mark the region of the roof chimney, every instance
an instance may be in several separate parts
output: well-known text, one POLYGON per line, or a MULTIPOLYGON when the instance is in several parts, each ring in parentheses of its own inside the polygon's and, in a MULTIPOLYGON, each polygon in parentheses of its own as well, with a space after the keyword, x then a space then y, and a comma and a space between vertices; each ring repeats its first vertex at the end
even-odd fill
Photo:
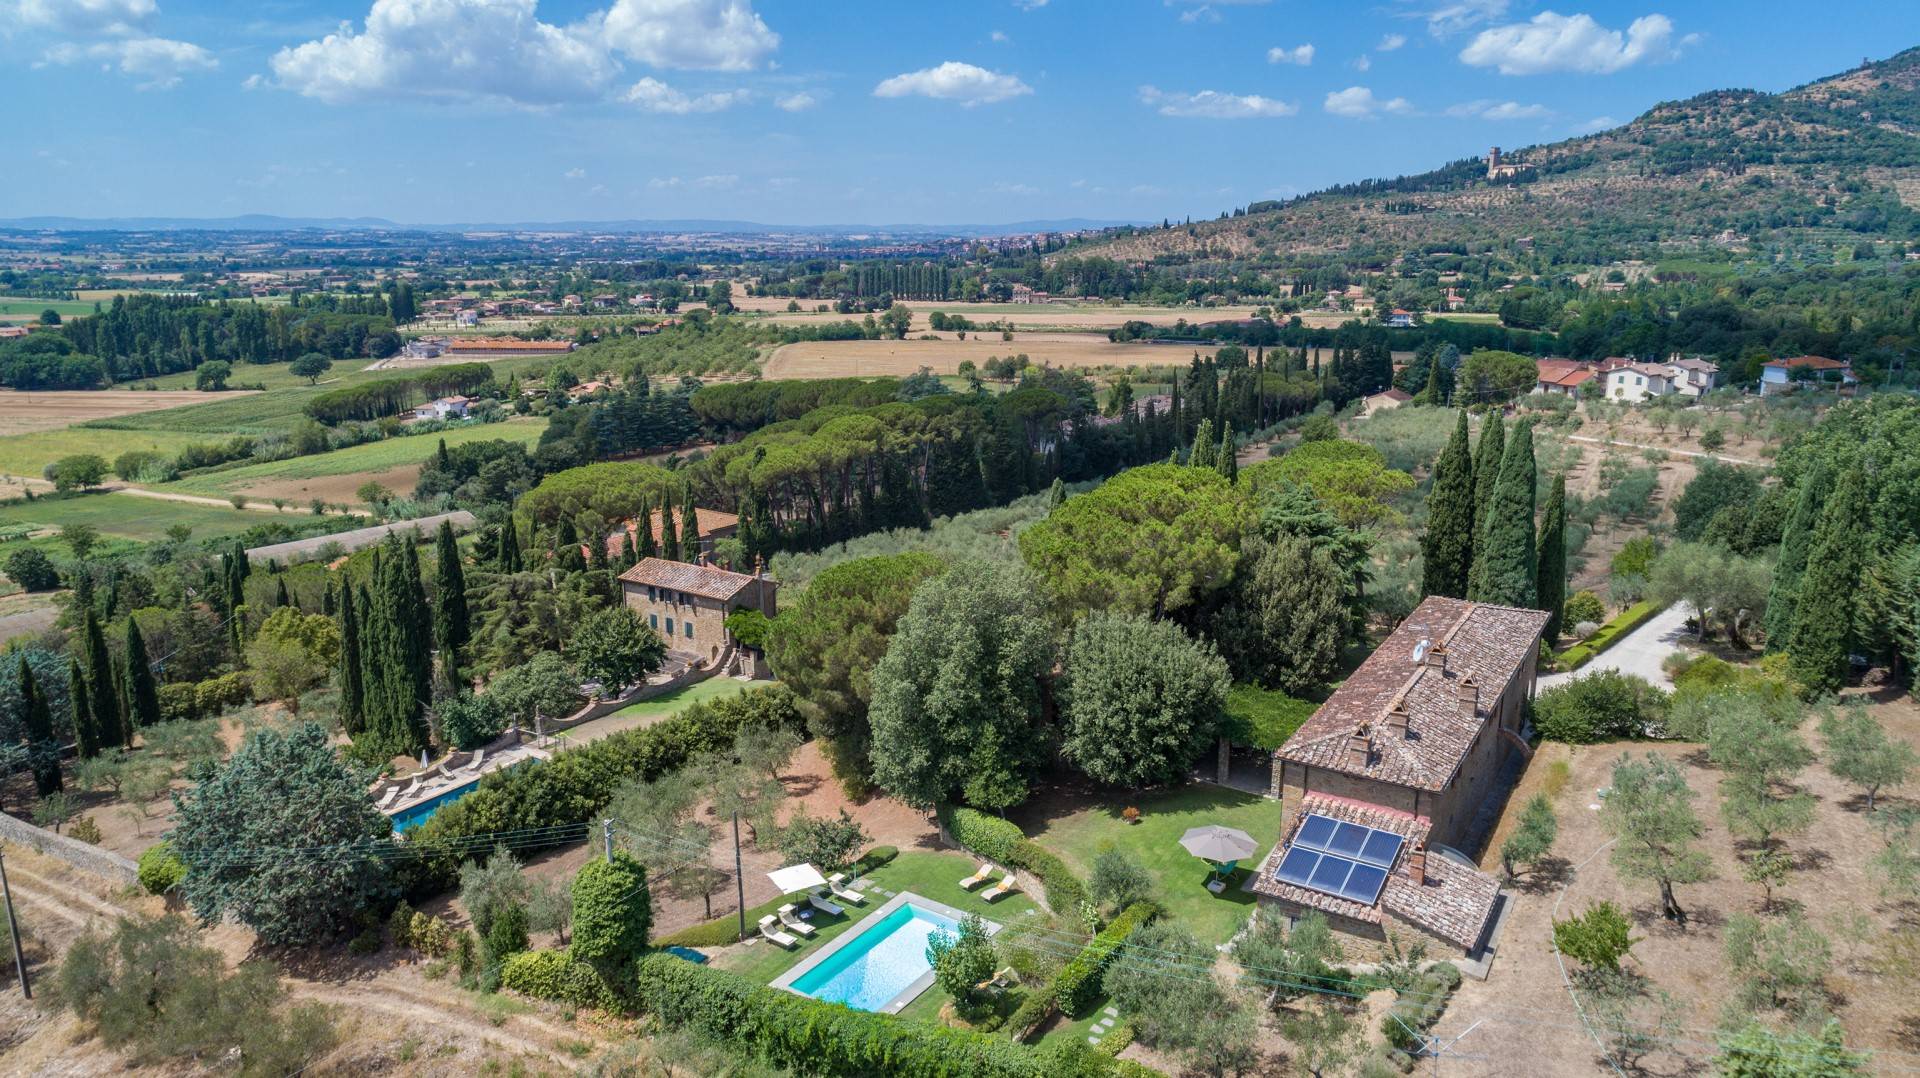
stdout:
POLYGON ((1479 693, 1477 684, 1470 675, 1460 678, 1455 689, 1463 717, 1470 719, 1477 718, 1479 693))
POLYGON ((1425 656, 1425 663, 1427 667, 1434 669, 1444 674, 1446 669, 1447 651, 1444 643, 1437 643, 1428 649, 1425 656))
POLYGON ((1348 761, 1352 766, 1364 768, 1370 763, 1373 747, 1369 726, 1363 723, 1355 731, 1348 741, 1348 761))
POLYGON ((1390 733, 1396 733, 1403 738, 1408 737, 1410 718, 1404 696, 1395 700, 1388 711, 1386 719, 1388 728, 1390 733))
POLYGON ((1425 872, 1426 850, 1423 842, 1416 841, 1413 845, 1409 855, 1408 864, 1408 874, 1412 882, 1416 885, 1424 884, 1425 872))

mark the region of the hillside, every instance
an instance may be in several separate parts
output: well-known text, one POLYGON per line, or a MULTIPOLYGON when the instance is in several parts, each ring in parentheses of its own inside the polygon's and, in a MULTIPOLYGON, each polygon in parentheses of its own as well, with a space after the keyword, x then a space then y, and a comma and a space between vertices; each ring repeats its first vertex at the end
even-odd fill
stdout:
POLYGON ((1149 230, 1120 229, 1069 249, 1063 256, 1105 256, 1132 261, 1263 260, 1345 254, 1367 260, 1417 248, 1505 245, 1526 237, 1561 262, 1596 262, 1709 243, 1738 246, 1794 239, 1851 243, 1861 238, 1907 238, 1920 222, 1920 47, 1780 94, 1724 89, 1657 106, 1625 126, 1561 142, 1506 152, 1504 159, 1528 166, 1511 178, 1489 179, 1485 160, 1465 159, 1424 174, 1341 186, 1283 203, 1257 204, 1242 216, 1149 230))

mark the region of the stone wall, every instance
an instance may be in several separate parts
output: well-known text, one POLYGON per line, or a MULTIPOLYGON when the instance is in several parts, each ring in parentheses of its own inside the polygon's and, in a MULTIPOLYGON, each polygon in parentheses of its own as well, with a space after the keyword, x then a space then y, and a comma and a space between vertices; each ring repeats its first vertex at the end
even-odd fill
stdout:
POLYGON ((59 835, 6 814, 0 814, 0 840, 25 846, 63 861, 85 871, 129 885, 138 883, 137 864, 121 855, 63 835, 59 835))

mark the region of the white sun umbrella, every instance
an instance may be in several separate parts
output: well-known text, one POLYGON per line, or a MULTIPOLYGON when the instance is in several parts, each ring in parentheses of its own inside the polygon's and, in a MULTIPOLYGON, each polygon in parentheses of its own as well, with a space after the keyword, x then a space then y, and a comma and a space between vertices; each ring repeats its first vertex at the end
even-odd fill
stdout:
POLYGON ((1219 825, 1205 825, 1190 829, 1184 833, 1180 840, 1181 845, 1192 855, 1202 859, 1217 862, 1232 863, 1249 856, 1258 849, 1258 843, 1244 831, 1219 825))
POLYGON ((806 891, 826 885, 826 880, 818 870, 808 862, 778 869, 767 874, 776 887, 784 894, 806 891))

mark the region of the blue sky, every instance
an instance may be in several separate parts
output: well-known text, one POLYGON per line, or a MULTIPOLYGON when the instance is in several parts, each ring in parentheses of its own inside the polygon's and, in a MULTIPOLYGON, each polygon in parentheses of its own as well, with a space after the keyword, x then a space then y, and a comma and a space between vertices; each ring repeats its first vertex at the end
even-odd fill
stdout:
POLYGON ((977 3, 757 0, 268 0, 0 0, 0 100, 8 101, 0 215, 375 216, 406 222, 715 217, 786 223, 973 223, 1076 216, 1144 220, 1194 215, 1355 179, 1423 170, 1496 144, 1517 147, 1628 120, 1658 101, 1734 85, 1777 91, 1920 42, 1920 3, 1864 0, 1530 4, 1522 0, 987 0, 977 3))

